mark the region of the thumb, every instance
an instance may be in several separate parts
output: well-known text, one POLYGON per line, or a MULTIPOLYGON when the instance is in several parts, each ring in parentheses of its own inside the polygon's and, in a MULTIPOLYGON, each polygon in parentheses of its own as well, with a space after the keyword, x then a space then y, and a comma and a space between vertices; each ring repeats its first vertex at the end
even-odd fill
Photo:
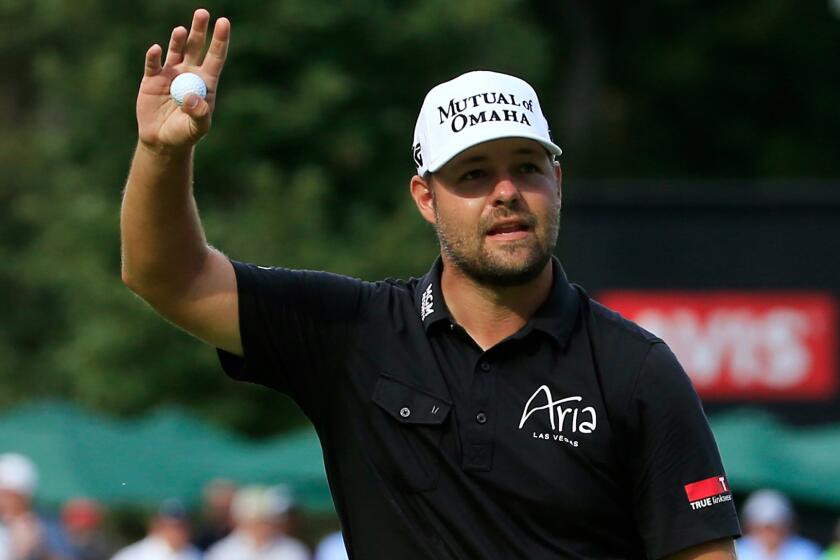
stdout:
POLYGON ((204 121, 209 114, 210 108, 208 103, 203 99, 197 95, 193 94, 188 94, 185 98, 181 109, 196 121, 204 121))

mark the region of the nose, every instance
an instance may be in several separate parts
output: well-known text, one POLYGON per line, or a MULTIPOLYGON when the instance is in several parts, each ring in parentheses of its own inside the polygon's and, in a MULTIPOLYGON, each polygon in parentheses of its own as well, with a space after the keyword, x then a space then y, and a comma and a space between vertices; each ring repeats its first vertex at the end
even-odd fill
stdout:
POLYGON ((515 205, 520 201, 521 195, 519 188, 511 176, 506 175, 499 178, 494 187, 492 194, 492 205, 510 207, 515 205))

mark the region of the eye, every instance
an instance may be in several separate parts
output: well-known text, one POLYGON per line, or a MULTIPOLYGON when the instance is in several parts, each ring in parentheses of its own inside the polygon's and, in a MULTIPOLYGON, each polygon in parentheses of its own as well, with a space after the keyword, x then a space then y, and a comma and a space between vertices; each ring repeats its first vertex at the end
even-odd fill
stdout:
POLYGON ((541 171, 538 165, 531 163, 525 163, 520 166, 520 172, 527 174, 538 173, 541 171))
POLYGON ((479 179, 485 175, 484 171, 481 169, 474 169, 465 173, 460 177, 459 181, 470 181, 479 179))

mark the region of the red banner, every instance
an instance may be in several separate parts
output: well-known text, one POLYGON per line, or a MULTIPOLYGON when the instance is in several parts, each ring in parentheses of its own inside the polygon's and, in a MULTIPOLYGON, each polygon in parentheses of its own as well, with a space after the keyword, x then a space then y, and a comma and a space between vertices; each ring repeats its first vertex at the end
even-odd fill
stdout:
POLYGON ((837 387, 837 307, 834 298, 830 294, 810 292, 687 292, 611 291, 600 294, 600 301, 663 339, 672 349, 691 378, 698 392, 705 399, 751 399, 810 400, 832 398, 837 387))

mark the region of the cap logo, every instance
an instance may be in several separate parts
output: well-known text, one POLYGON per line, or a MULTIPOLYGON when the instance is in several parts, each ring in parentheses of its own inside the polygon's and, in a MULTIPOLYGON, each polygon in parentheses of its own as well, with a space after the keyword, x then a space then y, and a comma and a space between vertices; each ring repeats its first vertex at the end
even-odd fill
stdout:
POLYGON ((419 142, 413 146, 412 153, 413 159, 417 167, 423 167, 423 161, 421 149, 421 145, 419 142))
POLYGON ((440 126, 449 121, 452 131, 457 133, 469 127, 488 122, 514 122, 532 126, 524 110, 533 113, 533 100, 517 100, 515 94, 497 93, 481 93, 466 97, 460 100, 450 99, 446 107, 437 106, 440 126), (515 108, 504 108, 498 107, 486 108, 468 115, 463 113, 469 108, 476 109, 484 105, 503 105, 515 108))

